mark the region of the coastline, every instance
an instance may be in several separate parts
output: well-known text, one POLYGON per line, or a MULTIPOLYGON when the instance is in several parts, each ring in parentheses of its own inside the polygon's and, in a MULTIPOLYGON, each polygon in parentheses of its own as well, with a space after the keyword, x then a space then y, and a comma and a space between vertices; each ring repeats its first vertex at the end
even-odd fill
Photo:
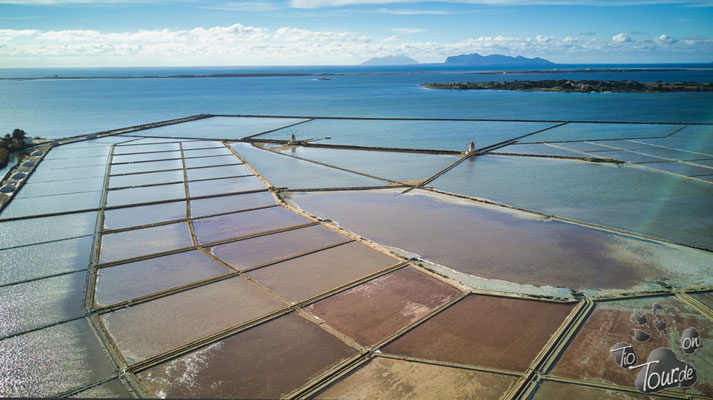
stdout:
MULTIPOLYGON (((91 76, 63 76, 57 75, 37 77, 0 77, 0 81, 25 81, 48 80, 94 80, 117 79, 185 79, 208 78, 245 78, 268 77, 326 77, 349 76, 387 76, 420 74, 429 75, 445 75, 456 71, 450 70, 419 70, 415 69, 406 71, 339 72, 267 72, 192 74, 150 75, 113 75, 91 76)), ((504 75, 574 73, 615 73, 638 72, 671 72, 694 71, 699 68, 576 68, 520 69, 506 70, 501 66, 475 65, 471 66, 463 65, 462 68, 497 68, 492 70, 476 71, 458 71, 465 75, 504 75)), ((433 67, 433 64, 421 64, 425 67, 433 67)))
POLYGON ((584 80, 576 81, 561 79, 563 80, 513 81, 463 82, 439 83, 425 83, 420 86, 430 89, 451 90, 488 90, 511 91, 538 92, 592 93, 662 93, 685 92, 713 92, 713 83, 695 82, 690 81, 682 82, 643 82, 622 80, 618 81, 606 81, 584 80))

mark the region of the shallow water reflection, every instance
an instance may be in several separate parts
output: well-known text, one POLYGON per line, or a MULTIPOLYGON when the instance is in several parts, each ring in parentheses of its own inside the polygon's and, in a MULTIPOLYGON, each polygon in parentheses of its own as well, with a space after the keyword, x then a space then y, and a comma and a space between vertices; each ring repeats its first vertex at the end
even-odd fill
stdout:
POLYGON ((673 132, 682 126, 674 125, 634 124, 612 124, 590 123, 571 123, 551 129, 523 139, 522 142, 541 142, 585 140, 600 139, 617 139, 642 138, 663 137, 673 132))
POLYGON ((9 218, 58 213, 81 210, 86 210, 99 208, 102 192, 100 191, 89 191, 91 192, 65 194, 27 198, 18 198, 13 200, 4 208, 0 214, 0 218, 9 218))
POLYGON ((303 217, 289 211, 281 207, 272 207, 270 208, 236 213, 198 219, 193 222, 195 230, 199 243, 209 243, 221 240, 229 239, 304 224, 312 222, 304 217, 303 217))
POLYGON ((252 135, 271 130, 302 121, 305 119, 287 118, 267 118, 219 117, 212 117, 188 122, 165 126, 142 131, 147 135, 153 136, 192 138, 221 139, 239 139, 243 137, 252 135))
POLYGON ((153 202, 158 201, 173 200, 182 199, 186 197, 185 185, 182 183, 164 185, 111 190, 107 192, 106 207, 153 202))
POLYGON ((114 374, 113 366, 105 354, 89 325, 83 318, 0 341, 0 397, 53 397, 65 391, 76 389, 100 379, 108 378, 114 374))
POLYGON ((130 187, 166 183, 184 182, 183 170, 174 170, 172 171, 167 171, 147 173, 110 176, 108 188, 130 187))
POLYGON ((446 155, 418 154, 395 152, 345 150, 293 146, 280 151, 283 153, 293 155, 320 162, 368 174, 374 176, 394 180, 416 180, 429 178, 461 157, 446 155))
POLYGON ((73 180, 68 180, 45 182, 31 183, 27 183, 22 186, 20 191, 16 195, 17 198, 43 196, 65 194, 77 192, 100 191, 103 189, 104 177, 92 177, 73 180))
POLYGON ((666 174, 638 168, 619 167, 571 161, 514 157, 484 156, 462 163, 431 183, 436 189, 483 198, 527 209, 658 237, 685 244, 713 249, 713 185, 706 184, 666 174))
POLYGON ((372 186, 382 186, 388 184, 387 182, 366 177, 322 166, 255 148, 248 144, 242 143, 237 143, 230 145, 243 157, 264 177, 273 185, 277 187, 304 188, 339 187, 372 186))
POLYGON ((566 223, 548 220, 529 214, 514 212, 491 206, 480 206, 473 202, 456 200, 449 196, 428 194, 420 190, 404 196, 394 191, 373 191, 369 192, 338 192, 318 194, 293 195, 292 200, 302 208, 321 217, 333 219, 346 228, 377 242, 416 253, 425 259, 474 276, 538 286, 563 286, 576 289, 626 289, 645 286, 661 279, 690 284, 710 284, 712 279, 704 266, 713 262, 713 257, 710 253, 678 246, 651 242, 566 223))
POLYGON ((164 352, 217 332, 240 324, 282 308, 283 304, 274 297, 240 277, 236 277, 189 290, 113 312, 102 317, 108 331, 129 363, 133 363, 164 352))
POLYGON ((325 120, 313 121, 260 136, 261 140, 269 138, 288 140, 293 132, 298 140, 309 140, 321 143, 366 146, 375 146, 399 148, 430 149, 466 151, 469 141, 475 141, 477 147, 485 147, 512 138, 552 126, 554 123, 464 121, 352 120, 325 120))
POLYGON ((103 235, 101 243, 101 254, 99 260, 99 264, 146 255, 158 253, 165 251, 192 246, 192 242, 189 230, 186 223, 175 223, 159 226, 139 229, 103 235))
POLYGON ((97 212, 88 212, 83 213, 10 221, 3 221, 0 225, 0 249, 17 246, 40 243, 49 241, 76 237, 93 234, 97 216, 97 212))
POLYGON ((100 305, 108 305, 169 289, 227 273, 230 271, 197 250, 183 253, 161 257, 100 269, 97 272, 95 299, 100 305))
POLYGON ((9 286, 0 287, 0 296, 2 303, 0 310, 0 337, 15 334, 73 318, 82 316, 82 302, 84 291, 84 285, 87 273, 82 271, 9 286))
POLYGON ((265 192, 251 193, 190 200, 191 214, 192 217, 199 217, 227 212, 243 210, 265 206, 275 205, 275 199, 269 192, 265 192))
POLYGON ((104 227, 108 229, 119 229, 173 220, 186 219, 186 205, 185 201, 178 201, 166 203, 150 205, 121 208, 104 211, 104 227))
POLYGON ((398 263, 400 261, 387 256, 359 243, 353 242, 300 257, 248 272, 247 275, 289 300, 295 303, 312 297, 364 277, 398 263))
POLYGON ((257 190, 262 190, 266 188, 264 184, 256 177, 248 176, 250 177, 231 178, 200 181, 189 182, 188 184, 190 196, 192 197, 216 195, 228 193, 236 193, 257 190))
POLYGON ((347 238, 321 226, 317 225, 273 234, 212 247, 211 251, 214 255, 235 268, 241 270, 271 262, 337 243, 344 242, 347 238))
POLYGON ((0 285, 32 279, 87 268, 90 261, 93 236, 87 236, 74 239, 64 240, 0 251, 0 285))

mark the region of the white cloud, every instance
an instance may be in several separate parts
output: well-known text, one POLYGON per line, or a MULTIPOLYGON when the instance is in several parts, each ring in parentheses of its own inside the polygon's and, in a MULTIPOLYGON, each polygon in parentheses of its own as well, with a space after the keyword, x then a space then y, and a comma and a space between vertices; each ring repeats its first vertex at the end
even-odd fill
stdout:
POLYGON ((413 34, 426 32, 426 29, 416 28, 392 28, 391 30, 394 32, 402 34, 413 34))
POLYGON ((675 43, 677 40, 674 38, 666 34, 661 34, 656 40, 663 43, 675 43))
MULTIPOLYGON (((64 66, 199 65, 292 65, 357 64, 371 57, 401 54, 426 62, 441 62, 448 56, 470 53, 516 55, 545 58, 555 62, 640 62, 704 60, 706 54, 713 54, 713 40, 706 37, 686 37, 679 40, 663 35, 653 40, 634 40, 623 34, 614 35, 611 41, 592 38, 582 40, 569 36, 562 38, 540 35, 525 37, 498 35, 473 37, 453 42, 421 41, 402 39, 394 35, 386 38, 377 38, 344 31, 317 31, 287 26, 276 29, 238 24, 227 26, 201 27, 182 30, 140 30, 128 32, 102 32, 91 30, 0 30, 0 67, 53 65, 64 66), (626 42, 627 52, 621 52, 621 45, 626 42)), ((418 28, 394 28, 395 32, 402 34, 420 32, 418 28)))
POLYGON ((618 43, 624 43, 631 42, 631 38, 627 35, 623 33, 620 33, 612 36, 612 41, 618 43))

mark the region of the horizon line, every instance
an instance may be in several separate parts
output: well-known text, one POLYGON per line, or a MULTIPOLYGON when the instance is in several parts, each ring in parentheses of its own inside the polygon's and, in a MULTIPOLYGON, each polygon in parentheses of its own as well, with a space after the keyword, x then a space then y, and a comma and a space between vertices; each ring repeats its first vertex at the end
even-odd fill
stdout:
POLYGON ((478 65, 434 63, 394 64, 377 65, 351 64, 280 64, 248 65, 139 65, 122 65, 104 66, 100 65, 84 66, 0 66, 0 70, 9 69, 40 69, 63 68, 70 69, 93 68, 113 69, 114 68, 266 68, 283 67, 287 68, 292 67, 362 67, 366 68, 387 67, 406 67, 429 66, 444 66, 456 68, 500 68, 504 67, 513 68, 539 68, 544 69, 555 66, 573 66, 618 65, 708 65, 713 64, 713 61, 708 62, 680 61, 668 61, 664 62, 589 62, 563 63, 553 62, 549 65, 508 65, 504 64, 478 65))

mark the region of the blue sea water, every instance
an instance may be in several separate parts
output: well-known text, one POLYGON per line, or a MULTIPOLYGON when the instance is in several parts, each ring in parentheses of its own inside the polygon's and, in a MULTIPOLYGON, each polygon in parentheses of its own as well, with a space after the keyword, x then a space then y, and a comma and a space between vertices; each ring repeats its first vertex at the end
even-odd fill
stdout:
POLYGON ((418 85, 427 82, 554 79, 590 79, 654 81, 713 81, 713 68, 710 64, 690 65, 668 65, 558 65, 547 73, 513 73, 524 69, 495 68, 509 73, 482 73, 493 70, 429 65, 398 67, 347 67, 143 68, 13 69, 0 70, 0 78, 38 78, 58 75, 64 77, 115 77, 107 79, 0 79, 0 134, 16 128, 24 129, 29 135, 52 138, 93 132, 203 113, 316 116, 526 119, 691 122, 713 122, 713 93, 566 93, 430 90, 418 85), (119 79, 123 77, 228 74, 336 74, 328 80, 317 80, 317 76, 286 76, 212 77, 179 79, 161 78, 119 79), (643 71, 567 72, 562 69, 647 68, 643 71))

